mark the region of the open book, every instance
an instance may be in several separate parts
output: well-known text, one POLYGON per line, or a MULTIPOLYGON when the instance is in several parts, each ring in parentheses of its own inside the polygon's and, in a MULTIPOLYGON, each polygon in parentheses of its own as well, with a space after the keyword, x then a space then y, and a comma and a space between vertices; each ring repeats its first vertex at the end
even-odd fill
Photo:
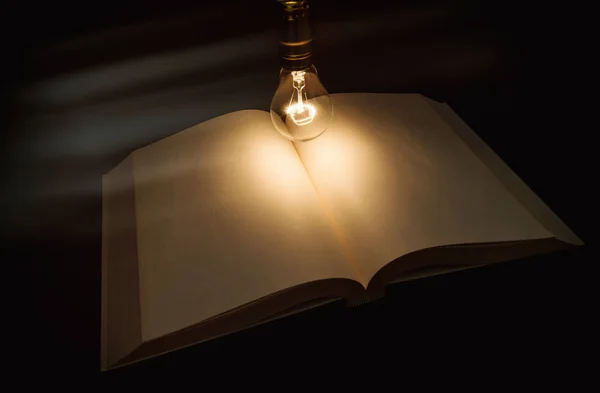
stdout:
POLYGON ((269 113, 250 109, 217 117, 133 152, 103 178, 102 301, 102 369, 111 368, 226 334, 342 297, 355 304, 383 295, 387 284, 407 278, 520 258, 582 243, 448 106, 419 95, 361 94, 333 94, 335 109, 332 127, 314 141, 293 145, 274 130, 269 113))

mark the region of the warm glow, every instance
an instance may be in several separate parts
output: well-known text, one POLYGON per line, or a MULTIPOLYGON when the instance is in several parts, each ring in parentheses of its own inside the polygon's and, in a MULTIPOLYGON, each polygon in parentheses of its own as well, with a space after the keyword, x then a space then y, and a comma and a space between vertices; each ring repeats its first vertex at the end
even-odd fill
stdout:
MULTIPOLYGON (((306 125, 312 122, 316 114, 316 108, 312 105, 304 102, 303 98, 305 85, 305 71, 293 71, 292 74, 293 80, 293 84, 295 91, 294 95, 296 98, 297 102, 287 107, 286 112, 291 118, 295 124, 301 126, 306 125)), ((295 99, 292 96, 292 101, 295 99)))
POLYGON ((312 122, 317 113, 316 108, 310 104, 300 103, 295 104, 291 105, 286 109, 286 113, 291 117, 295 124, 300 126, 308 124, 312 122))
POLYGON ((288 143, 283 142, 276 134, 273 138, 261 137, 256 136, 256 141, 248 141, 250 154, 247 162, 243 165, 244 178, 251 179, 246 186, 246 193, 248 197, 258 201, 262 200, 268 205, 279 204, 286 207, 286 211, 279 214, 286 214, 292 223, 301 215, 302 209, 307 207, 303 197, 303 190, 310 182, 303 167, 298 165, 298 160, 294 148, 288 143), (287 211, 292 205, 294 209, 287 211))
POLYGON ((311 66, 303 70, 290 70, 282 69, 280 73, 280 83, 271 103, 270 112, 272 122, 278 132, 287 139, 297 142, 303 142, 313 140, 326 131, 331 123, 333 110, 331 100, 327 91, 320 82, 315 67, 311 66))

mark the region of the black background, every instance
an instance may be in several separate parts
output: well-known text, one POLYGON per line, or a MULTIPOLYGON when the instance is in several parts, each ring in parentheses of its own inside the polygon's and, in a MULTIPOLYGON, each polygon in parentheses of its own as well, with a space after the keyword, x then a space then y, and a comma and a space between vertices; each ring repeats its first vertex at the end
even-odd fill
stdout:
MULTIPOLYGON (((420 93, 449 104, 588 245, 574 253, 561 253, 405 283, 390 289, 384 300, 348 310, 341 302, 105 374, 107 378, 185 371, 203 375, 221 369, 234 376, 237 367, 259 366, 265 373, 275 365, 289 365, 302 358, 302 375, 318 367, 340 365, 347 370, 387 364, 400 369, 404 363, 463 367, 482 366, 507 377, 524 370, 563 375, 569 370, 585 374, 585 357, 592 351, 590 319, 594 315, 590 244, 593 240, 591 196, 596 177, 593 152, 595 133, 592 53, 597 50, 588 16, 592 11, 574 3, 533 5, 516 2, 350 2, 313 0, 314 61, 329 92, 363 92, 420 93)), ((81 2, 13 3, 9 7, 4 26, 5 43, 2 148, 3 262, 8 268, 5 278, 11 317, 4 321, 13 334, 5 336, 16 350, 10 361, 18 372, 70 379, 81 376, 99 376, 101 176, 134 149, 214 116, 244 108, 267 109, 277 83, 278 64, 276 27, 280 11, 274 1, 131 1, 118 2, 81 2)))

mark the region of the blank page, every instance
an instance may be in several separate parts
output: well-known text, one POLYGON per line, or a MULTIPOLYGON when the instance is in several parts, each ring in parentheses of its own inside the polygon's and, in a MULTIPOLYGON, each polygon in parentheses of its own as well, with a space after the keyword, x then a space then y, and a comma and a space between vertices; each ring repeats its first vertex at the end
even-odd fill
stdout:
POLYGON ((316 140, 297 145, 302 159, 321 197, 337 224, 343 231, 346 243, 350 245, 352 254, 361 268, 363 280, 368 281, 384 265, 407 253, 429 247, 465 243, 492 242, 547 238, 552 236, 517 200, 454 132, 446 125, 421 95, 355 94, 333 95, 335 112, 332 127, 316 140))
POLYGON ((469 147, 478 157, 519 201, 540 223, 558 239, 564 242, 575 245, 583 245, 583 243, 571 229, 536 195, 498 156, 448 105, 427 99, 428 104, 435 110, 440 117, 469 147))
POLYGON ((241 111, 218 117, 134 152, 133 156, 139 261, 142 337, 145 341, 170 333, 283 289, 315 280, 338 277, 355 278, 355 274, 349 265, 307 173, 291 143, 279 136, 273 128, 269 114, 261 111, 241 111))

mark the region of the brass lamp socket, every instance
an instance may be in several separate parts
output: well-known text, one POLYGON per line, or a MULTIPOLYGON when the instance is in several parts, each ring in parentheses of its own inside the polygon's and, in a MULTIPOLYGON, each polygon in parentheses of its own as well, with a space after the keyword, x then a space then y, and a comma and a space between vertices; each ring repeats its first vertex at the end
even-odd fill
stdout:
POLYGON ((308 18, 309 5, 307 0, 298 0, 294 1, 286 0, 277 0, 283 8, 282 23, 280 29, 280 58, 282 68, 289 70, 299 70, 308 68, 312 63, 311 55, 312 39, 308 18))

